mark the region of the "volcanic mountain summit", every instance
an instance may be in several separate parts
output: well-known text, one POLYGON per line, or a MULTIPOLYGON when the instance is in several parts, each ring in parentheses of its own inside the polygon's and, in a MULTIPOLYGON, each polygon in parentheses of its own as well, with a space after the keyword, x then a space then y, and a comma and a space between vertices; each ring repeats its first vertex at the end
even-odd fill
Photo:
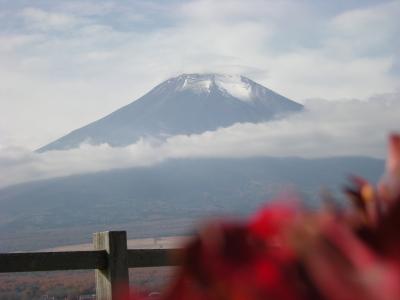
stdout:
POLYGON ((243 76, 214 74, 184 74, 164 81, 140 98, 101 119, 76 130, 39 149, 38 152, 43 152, 51 150, 64 150, 79 147, 81 143, 99 144, 106 143, 115 147, 128 145, 147 137, 163 138, 178 134, 196 134, 222 127, 227 127, 239 122, 259 123, 282 117, 288 114, 301 110, 303 106, 243 76))

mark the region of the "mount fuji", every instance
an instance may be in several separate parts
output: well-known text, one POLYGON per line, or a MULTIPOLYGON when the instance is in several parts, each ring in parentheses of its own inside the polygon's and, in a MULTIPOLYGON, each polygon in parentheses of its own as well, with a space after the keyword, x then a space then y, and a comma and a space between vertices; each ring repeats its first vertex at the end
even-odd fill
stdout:
MULTIPOLYGON (((295 157, 257 157, 223 157, 173 158, 150 166, 119 168, 97 172, 28 182, 0 189, 0 252, 32 250, 87 242, 86 238, 93 232, 108 230, 127 230, 130 238, 184 234, 201 218, 226 214, 234 216, 246 215, 288 187, 296 187, 306 200, 308 205, 318 205, 321 186, 330 190, 332 195, 339 196, 343 180, 349 174, 360 174, 371 182, 377 182, 384 169, 383 160, 364 157, 328 157, 316 159, 306 159, 295 157)), ((284 117, 302 110, 303 106, 284 97, 242 76, 210 74, 184 74, 163 82, 141 98, 101 119, 75 131, 38 150, 40 152, 71 149, 87 142, 94 144, 107 143, 115 147, 131 144, 143 137, 154 137, 162 140, 171 135, 200 133, 241 122, 264 122, 284 117)))
POLYGON ((54 150, 64 150, 79 147, 81 143, 100 144, 106 143, 115 147, 128 145, 147 137, 163 138, 178 134, 195 134, 230 126, 236 123, 255 123, 268 121, 286 116, 291 113, 302 110, 302 105, 286 98, 244 76, 213 74, 184 74, 164 81, 140 98, 101 119, 76 130, 37 150, 39 152, 54 150))

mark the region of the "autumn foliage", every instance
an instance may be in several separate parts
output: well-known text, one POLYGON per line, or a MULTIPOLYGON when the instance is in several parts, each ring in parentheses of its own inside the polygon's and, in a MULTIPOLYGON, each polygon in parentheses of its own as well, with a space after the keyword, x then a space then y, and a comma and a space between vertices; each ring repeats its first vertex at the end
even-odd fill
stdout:
MULTIPOLYGON (((353 177, 349 186, 345 188, 345 193, 351 204, 340 208, 327 199, 321 209, 317 211, 303 208, 299 199, 278 199, 265 207, 247 222, 221 222, 210 224, 186 247, 176 279, 168 286, 159 298, 163 300, 257 300, 273 299, 284 300, 304 299, 353 300, 400 299, 400 135, 392 135, 390 139, 386 173, 376 187, 361 178, 353 177)), ((124 299, 148 299, 135 294, 124 299)))

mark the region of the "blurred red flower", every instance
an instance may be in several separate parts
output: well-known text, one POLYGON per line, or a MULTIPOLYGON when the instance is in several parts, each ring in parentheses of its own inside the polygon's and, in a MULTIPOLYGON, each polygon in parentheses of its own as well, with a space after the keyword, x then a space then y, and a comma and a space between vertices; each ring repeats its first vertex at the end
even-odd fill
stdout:
MULTIPOLYGON (((352 205, 341 209, 333 205, 324 207, 317 211, 310 211, 299 206, 300 201, 289 201, 285 199, 279 199, 268 205, 247 222, 231 222, 223 221, 209 224, 200 233, 185 249, 181 259, 182 263, 175 280, 159 297, 163 300, 257 300, 265 299, 284 300, 304 299, 351 300, 355 299, 372 300, 385 300, 400 299, 400 236, 398 232, 400 225, 400 135, 392 135, 389 140, 389 152, 385 174, 376 188, 361 178, 355 177, 345 191, 352 205)), ((132 295, 130 299, 147 299, 132 295)))

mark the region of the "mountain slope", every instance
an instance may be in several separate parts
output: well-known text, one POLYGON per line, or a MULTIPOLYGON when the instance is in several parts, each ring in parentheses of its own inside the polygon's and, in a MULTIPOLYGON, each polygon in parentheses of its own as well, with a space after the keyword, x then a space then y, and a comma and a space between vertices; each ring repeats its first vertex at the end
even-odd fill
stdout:
POLYGON ((132 237, 181 234, 191 228, 190 223, 202 216, 209 216, 220 213, 246 214, 277 194, 287 185, 296 185, 310 203, 315 203, 319 193, 324 186, 338 192, 349 174, 359 174, 375 183, 383 172, 384 164, 382 160, 359 157, 349 157, 318 159, 280 158, 265 158, 226 159, 200 159, 170 160, 154 166, 110 171, 92 174, 80 175, 23 184, 0 190, 0 251, 19 250, 27 250, 34 242, 42 247, 52 247, 65 243, 79 243, 93 232, 115 228, 128 230, 132 237), (73 231, 68 242, 60 240, 60 236, 64 238, 67 231, 73 231), (51 236, 43 233, 48 231, 62 233, 51 236))
POLYGON ((213 74, 184 74, 166 81, 157 86, 141 98, 101 119, 77 130, 39 149, 39 152, 68 149, 77 147, 84 142, 95 144, 107 143, 113 146, 124 146, 135 142, 142 137, 155 137, 160 138, 171 135, 180 134, 192 134, 229 126, 239 122, 250 122, 255 123, 271 120, 302 109, 302 105, 288 99, 264 87, 245 77, 213 74))

